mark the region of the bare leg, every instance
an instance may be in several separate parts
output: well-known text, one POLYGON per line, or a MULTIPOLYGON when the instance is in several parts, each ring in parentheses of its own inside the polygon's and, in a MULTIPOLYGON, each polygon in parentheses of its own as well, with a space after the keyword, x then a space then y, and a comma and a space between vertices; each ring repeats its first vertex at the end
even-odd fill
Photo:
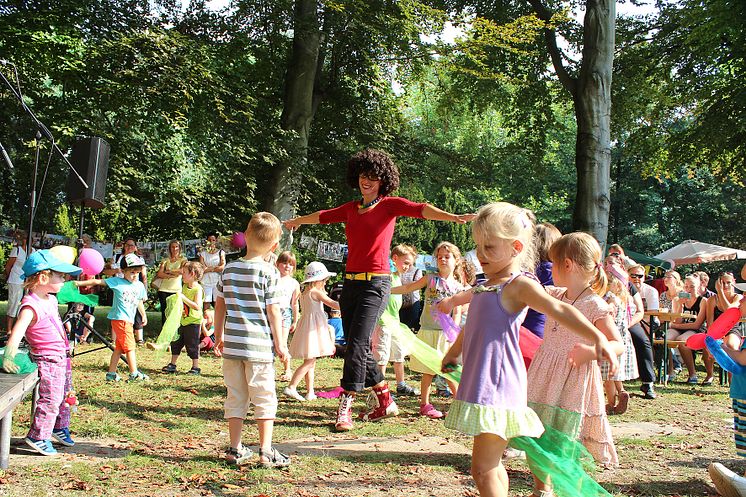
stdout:
POLYGON ((306 376, 307 394, 315 394, 314 384, 315 374, 315 365, 316 359, 311 359, 312 363, 310 368, 307 371, 306 376))
POLYGON ((613 408, 616 404, 617 388, 616 390, 615 382, 611 380, 605 380, 603 384, 606 397, 607 408, 609 407, 613 408))
POLYGON ((493 434, 484 433, 475 437, 472 454, 471 474, 482 497, 507 497, 509 488, 508 476, 501 460, 503 452, 507 446, 507 441, 493 434))
POLYGON ((138 370, 137 365, 136 353, 135 349, 125 353, 125 355, 127 359, 130 372, 130 373, 134 373, 138 370))
POLYGON ((696 376, 696 371, 694 363, 694 358, 691 349, 690 349, 683 345, 679 345, 678 347, 685 365, 687 369, 689 377, 693 377, 696 376))
POLYGON ((425 373, 423 372, 421 382, 421 400, 420 404, 424 406, 425 405, 430 404, 430 390, 434 375, 425 373))
POLYGON ((112 373, 116 372, 118 364, 119 361, 122 354, 122 351, 115 349, 111 357, 108 372, 112 373))
POLYGON ((703 349, 703 361, 705 365, 706 371, 706 377, 705 381, 712 381, 714 374, 714 362, 715 362, 714 358, 707 349, 703 349))
POLYGON ((394 362, 393 367, 395 375, 395 380, 397 384, 404 382, 404 363, 402 362, 394 362))
POLYGON ((259 437, 259 445, 263 452, 268 452, 272 448, 272 444, 273 426, 274 419, 257 419, 256 421, 258 429, 259 437))
POLYGON ((308 359, 304 360, 303 364, 296 369, 289 383, 288 387, 292 389, 296 388, 304 377, 306 377, 307 372, 315 365, 316 359, 308 359))
POLYGON ((457 393, 458 386, 459 385, 452 381, 453 380, 446 379, 446 381, 450 388, 452 392, 453 397, 455 398, 457 393))
POLYGON ((244 419, 240 418, 228 418, 229 436, 230 442, 230 446, 237 449, 241 443, 241 439, 243 424, 244 419))

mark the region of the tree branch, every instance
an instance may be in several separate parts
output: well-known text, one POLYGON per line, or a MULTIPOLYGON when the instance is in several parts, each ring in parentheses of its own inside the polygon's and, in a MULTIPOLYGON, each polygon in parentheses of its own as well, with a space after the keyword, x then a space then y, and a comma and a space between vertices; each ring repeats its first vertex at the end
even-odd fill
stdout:
MULTIPOLYGON (((563 54, 557 44, 556 33, 554 29, 545 28, 545 42, 555 70, 561 83, 574 98, 576 90, 576 79, 569 74, 563 63, 563 54)), ((539 0, 527 0, 540 19, 545 22, 550 22, 552 17, 551 11, 539 0)))

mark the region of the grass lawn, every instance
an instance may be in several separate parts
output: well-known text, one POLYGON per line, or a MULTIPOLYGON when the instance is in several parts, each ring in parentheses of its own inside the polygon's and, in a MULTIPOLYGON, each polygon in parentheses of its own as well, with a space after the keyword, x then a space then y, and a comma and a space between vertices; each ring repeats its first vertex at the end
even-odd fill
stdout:
MULTIPOLYGON (((445 429, 442 422, 420 418, 417 398, 399 398, 401 416, 381 423, 359 424, 348 434, 334 434, 331 424, 337 405, 336 399, 301 403, 281 397, 274 441, 293 456, 293 464, 288 470, 266 470, 250 466, 235 470, 221 462, 227 442, 227 428, 222 416, 223 388, 219 359, 211 355, 201 358, 202 377, 184 376, 191 361, 182 354, 177 375, 164 375, 159 372, 170 357, 140 347, 137 356, 142 370, 151 375, 150 382, 133 384, 103 382, 110 355, 108 349, 79 356, 74 359, 74 381, 81 404, 73 416, 71 430, 79 445, 71 449, 59 448, 61 456, 54 458, 32 455, 19 444, 28 429, 30 404, 28 399, 15 410, 9 471, 0 472, 0 496, 94 495, 121 496, 385 496, 477 496, 469 474, 471 439, 445 429)), ((727 387, 699 387, 677 384, 659 390, 660 398, 648 402, 633 394, 628 413, 611 418, 621 463, 619 470, 596 472, 596 479, 615 496, 704 496, 716 494, 705 469, 711 460, 719 461, 742 474, 746 464, 737 458, 733 447, 727 387)), ((334 388, 341 374, 341 359, 320 359, 316 373, 317 390, 334 388)), ((511 495, 524 496, 530 493, 530 475, 524 461, 514 460, 507 463, 511 481, 511 495)), ((244 443, 256 450, 256 430, 249 420, 244 431, 244 443)), ((160 321, 160 313, 150 312, 146 337, 155 337, 160 321)), ((108 334, 107 307, 97 309, 97 329, 108 334)), ((639 384, 629 383, 628 390, 637 393, 639 384)), ((447 408, 447 402, 436 398, 436 406, 447 408)), ((413 385, 420 379, 413 375, 409 379, 413 385)), ((0 302, 0 314, 4 314, 5 304, 0 302)))

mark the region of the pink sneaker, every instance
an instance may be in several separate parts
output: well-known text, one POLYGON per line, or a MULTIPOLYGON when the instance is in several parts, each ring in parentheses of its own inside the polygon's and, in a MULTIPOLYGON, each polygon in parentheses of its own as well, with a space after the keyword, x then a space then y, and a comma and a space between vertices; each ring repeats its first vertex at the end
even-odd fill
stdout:
POLYGON ((432 419, 440 419, 444 417, 443 413, 435 408, 432 404, 428 403, 420 407, 420 414, 428 417, 432 419))
POLYGON ((340 397, 340 401, 335 426, 336 431, 343 432, 349 431, 353 428, 352 415, 352 402, 355 397, 343 393, 340 397))

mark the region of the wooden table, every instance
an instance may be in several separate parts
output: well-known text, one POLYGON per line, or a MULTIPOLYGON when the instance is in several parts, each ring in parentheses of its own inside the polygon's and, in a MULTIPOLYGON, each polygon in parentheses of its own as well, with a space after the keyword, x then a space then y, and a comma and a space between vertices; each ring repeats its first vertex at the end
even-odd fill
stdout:
POLYGON ((38 381, 38 373, 36 371, 22 375, 16 374, 7 374, 0 371, 0 469, 8 469, 11 435, 12 417, 13 409, 22 401, 26 394, 33 391, 38 381))
MULTIPOLYGON (((696 319, 697 315, 689 313, 683 313, 665 312, 657 310, 645 311, 644 315, 650 318, 649 334, 649 338, 652 345, 656 344, 656 340, 653 334, 653 322, 655 317, 661 322, 661 326, 663 336, 662 341, 663 349, 663 355, 662 360, 658 366, 658 375, 659 383, 667 386, 668 378, 668 352, 669 344, 667 338, 667 332, 669 328, 669 324, 677 319, 681 318, 696 319)), ((680 345, 681 341, 675 341, 676 346, 680 345)))

